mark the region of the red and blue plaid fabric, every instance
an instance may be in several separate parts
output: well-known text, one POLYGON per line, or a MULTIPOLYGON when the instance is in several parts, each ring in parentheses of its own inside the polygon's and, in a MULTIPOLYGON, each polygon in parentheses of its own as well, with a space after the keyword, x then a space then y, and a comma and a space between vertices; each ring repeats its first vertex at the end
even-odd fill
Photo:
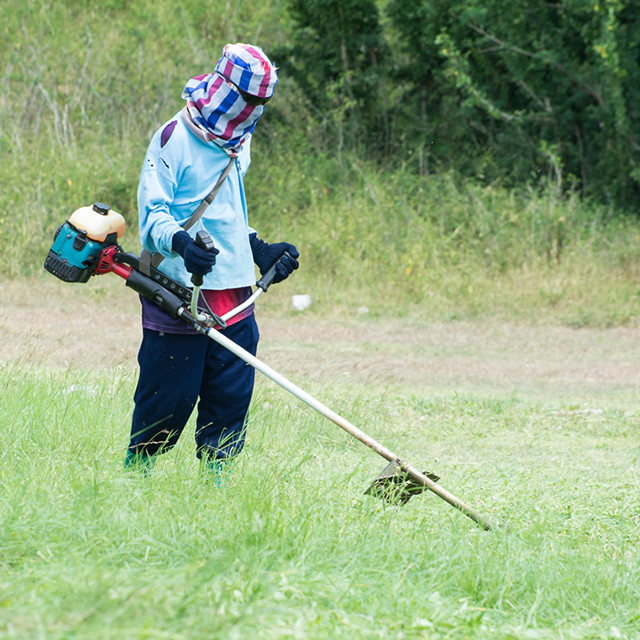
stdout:
POLYGON ((193 123, 205 133, 206 137, 231 153, 237 153, 242 145, 251 134, 264 110, 264 105, 256 106, 248 105, 236 87, 252 95, 267 98, 272 97, 277 80, 276 68, 259 46, 238 43, 226 45, 213 73, 197 76, 189 80, 184 88, 182 96, 187 102, 187 110, 193 123))

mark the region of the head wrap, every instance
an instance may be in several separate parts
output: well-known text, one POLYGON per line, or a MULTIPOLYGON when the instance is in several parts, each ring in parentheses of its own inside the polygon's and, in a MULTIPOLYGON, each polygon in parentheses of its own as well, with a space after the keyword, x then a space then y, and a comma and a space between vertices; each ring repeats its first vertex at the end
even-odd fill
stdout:
POLYGON ((187 101, 186 109, 193 124, 204 132, 206 139, 214 142, 232 154, 237 153, 242 145, 252 133, 256 124, 264 110, 264 105, 253 106, 248 104, 241 95, 237 88, 252 95, 269 99, 273 94, 277 79, 276 68, 260 47, 240 43, 226 45, 213 73, 197 76, 188 81, 181 96, 187 101))

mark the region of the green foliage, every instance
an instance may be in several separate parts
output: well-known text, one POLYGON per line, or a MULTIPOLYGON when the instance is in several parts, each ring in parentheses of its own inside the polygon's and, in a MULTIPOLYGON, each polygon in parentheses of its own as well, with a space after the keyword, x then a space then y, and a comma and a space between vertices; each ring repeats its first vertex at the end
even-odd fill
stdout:
POLYGON ((330 147, 369 149, 384 148, 388 138, 384 133, 387 122, 384 93, 385 66, 387 50, 374 0, 289 0, 287 4, 291 21, 291 43, 276 51, 277 58, 282 60, 282 77, 286 80, 292 77, 304 96, 306 106, 313 110, 315 119, 321 124, 321 136, 330 138, 330 147))
POLYGON ((640 10, 636 4, 610 0, 597 3, 567 0, 555 4, 533 0, 526 2, 439 0, 408 4, 394 0, 389 3, 389 16, 397 32, 398 46, 404 57, 399 76, 407 90, 407 142, 433 157, 432 161, 493 179, 500 176, 522 183, 550 169, 565 183, 579 185, 583 193, 633 208, 640 194, 639 130, 637 88, 640 75, 640 36, 637 28, 640 10), (417 126, 412 127, 408 112, 421 113, 417 126))

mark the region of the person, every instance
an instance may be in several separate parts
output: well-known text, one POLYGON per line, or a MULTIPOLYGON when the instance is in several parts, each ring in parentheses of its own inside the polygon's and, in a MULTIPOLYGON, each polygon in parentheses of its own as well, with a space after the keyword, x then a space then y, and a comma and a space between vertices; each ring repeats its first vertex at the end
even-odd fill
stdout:
MULTIPOLYGON (((254 129, 272 95, 278 80, 276 68, 259 46, 240 43, 226 44, 213 72, 191 78, 183 89, 184 108, 155 133, 148 148, 140 176, 138 191, 139 229, 142 248, 163 258, 158 270, 189 287, 192 275, 203 276, 202 295, 212 312, 220 316, 247 300, 256 281, 255 264, 263 275, 275 263, 277 274, 273 282, 283 281, 298 265, 299 253, 294 245, 285 242, 267 243, 249 226, 243 181, 250 163, 250 145, 254 129), (200 219, 187 231, 183 227, 229 165, 231 169, 200 219), (214 241, 215 251, 206 251, 193 241, 199 230, 206 230, 214 241)), ((244 447, 246 418, 254 386, 254 369, 182 320, 175 319, 148 300, 141 298, 143 336, 138 355, 139 377, 135 391, 130 440, 124 466, 150 469, 158 455, 175 446, 197 403, 196 454, 204 466, 216 473, 244 447)), ((218 330, 255 356, 259 335, 252 305, 229 321, 226 328, 218 330)))

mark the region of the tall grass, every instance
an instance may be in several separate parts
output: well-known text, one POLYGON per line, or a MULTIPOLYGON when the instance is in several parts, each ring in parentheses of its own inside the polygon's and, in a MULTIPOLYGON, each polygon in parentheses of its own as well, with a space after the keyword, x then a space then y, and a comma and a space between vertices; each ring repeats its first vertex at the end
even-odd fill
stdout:
POLYGON ((493 185, 458 180, 450 173, 419 177, 401 169, 385 171, 356 158, 309 158, 293 167, 291 162, 254 161, 271 178, 263 183, 248 182, 249 200, 257 204, 254 223, 266 237, 292 236, 302 252, 302 269, 291 286, 310 290, 326 311, 336 306, 341 310, 365 306, 376 312, 417 315, 425 319, 455 319, 485 316, 558 321, 577 326, 636 323, 640 293, 638 263, 640 236, 636 222, 573 196, 561 197, 555 185, 546 183, 537 189, 509 190, 493 185))
MULTIPOLYGON (((8 0, 0 5, 4 36, 0 46, 0 147, 3 156, 0 171, 3 196, 0 202, 0 230, 6 251, 2 252, 0 272, 12 276, 34 270, 53 230, 79 205, 102 199, 124 213, 135 212, 136 184, 144 152, 153 131, 182 107, 180 95, 187 79, 212 68, 227 42, 263 40, 272 41, 281 30, 279 18, 281 1, 264 2, 258 7, 249 2, 186 2, 176 6, 174 2, 120 1, 57 2, 8 0)), ((132 223, 129 237, 135 241, 132 223)))
POLYGON ((504 526, 488 534, 430 493, 414 499, 404 507, 386 507, 361 493, 385 462, 327 422, 261 381, 253 407, 246 449, 220 487, 200 476, 187 431, 176 449, 162 457, 150 478, 125 472, 121 467, 127 436, 133 378, 128 372, 93 374, 71 370, 46 373, 9 366, 0 371, 3 391, 0 437, 0 636, 8 638, 430 638, 634 638, 640 618, 638 575, 638 416, 632 396, 601 402, 603 413, 575 417, 560 398, 456 396, 388 395, 381 389, 331 389, 326 402, 413 461, 440 473, 443 485, 504 526))

